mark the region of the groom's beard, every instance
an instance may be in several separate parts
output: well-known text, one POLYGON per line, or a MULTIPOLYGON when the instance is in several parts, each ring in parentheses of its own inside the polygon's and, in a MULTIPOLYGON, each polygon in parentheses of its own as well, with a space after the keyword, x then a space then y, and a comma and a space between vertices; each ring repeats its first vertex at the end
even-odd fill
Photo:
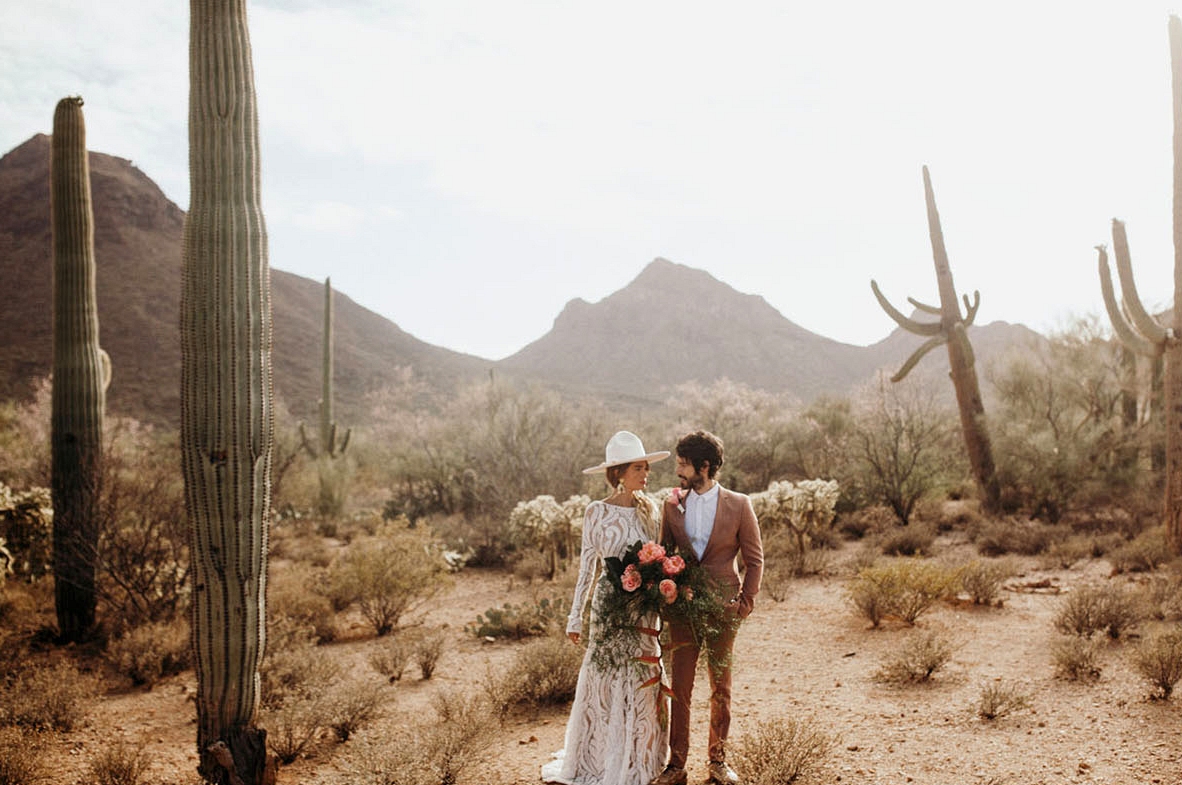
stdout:
POLYGON ((699 473, 689 478, 681 477, 679 476, 680 485, 681 489, 687 491, 691 490, 698 491, 705 483, 705 477, 699 473))

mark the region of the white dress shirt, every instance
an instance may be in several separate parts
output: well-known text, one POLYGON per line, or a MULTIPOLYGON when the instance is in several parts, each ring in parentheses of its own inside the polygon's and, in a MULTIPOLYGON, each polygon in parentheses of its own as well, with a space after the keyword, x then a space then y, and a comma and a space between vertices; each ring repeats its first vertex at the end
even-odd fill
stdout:
POLYGON ((695 491, 691 490, 686 497, 685 530, 697 558, 701 559, 712 532, 719 499, 719 485, 716 481, 712 486, 710 490, 700 495, 695 491))

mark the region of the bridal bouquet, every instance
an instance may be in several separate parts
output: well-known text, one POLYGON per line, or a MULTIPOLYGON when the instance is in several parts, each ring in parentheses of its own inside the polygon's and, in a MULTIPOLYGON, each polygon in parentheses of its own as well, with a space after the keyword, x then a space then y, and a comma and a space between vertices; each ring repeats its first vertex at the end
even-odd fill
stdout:
POLYGON ((692 560, 688 562, 673 549, 668 549, 653 541, 637 541, 627 548, 623 556, 604 558, 605 570, 596 605, 596 614, 599 628, 594 643, 593 660, 603 668, 617 667, 635 659, 640 649, 640 634, 657 636, 656 618, 685 623, 700 642, 719 634, 729 622, 715 582, 706 570, 692 560))

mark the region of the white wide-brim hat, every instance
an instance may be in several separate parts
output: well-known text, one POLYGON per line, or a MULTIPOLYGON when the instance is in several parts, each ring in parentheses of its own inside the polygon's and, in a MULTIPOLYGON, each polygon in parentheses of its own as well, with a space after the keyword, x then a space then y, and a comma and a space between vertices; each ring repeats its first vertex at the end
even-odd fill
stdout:
POLYGON ((628 431, 620 431, 613 435, 606 445, 604 462, 596 466, 590 467, 583 470, 584 474, 600 473, 609 467, 643 461, 654 462, 662 460, 670 456, 670 452, 666 450, 646 453, 640 438, 628 431))

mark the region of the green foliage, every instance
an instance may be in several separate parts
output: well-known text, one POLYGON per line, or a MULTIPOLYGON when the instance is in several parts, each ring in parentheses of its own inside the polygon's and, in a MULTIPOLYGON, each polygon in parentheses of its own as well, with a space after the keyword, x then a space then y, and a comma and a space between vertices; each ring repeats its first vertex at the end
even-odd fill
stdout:
POLYGON ((1101 673, 1099 646, 1089 638, 1072 635, 1054 642, 1051 652, 1056 676, 1065 680, 1089 682, 1099 680, 1101 673))
POLYGON ((441 545, 421 530, 408 530, 389 528, 377 536, 358 538, 339 556, 330 569, 328 581, 330 596, 338 608, 356 602, 364 616, 380 637, 396 629, 403 618, 421 607, 448 583, 447 566, 441 545))
POLYGON ((1144 641, 1133 649, 1131 656, 1132 663, 1140 675, 1155 688, 1154 697, 1166 700, 1170 698, 1174 687, 1182 677, 1182 631, 1176 630, 1156 635, 1144 641))
POLYGON ((1054 625, 1060 632, 1087 638, 1103 629, 1111 639, 1118 639, 1126 630, 1142 621, 1142 608, 1132 593, 1110 584, 1098 585, 1084 585, 1068 595, 1055 616, 1054 625))
POLYGON ((898 685, 926 682, 950 660, 953 652, 951 644, 939 634, 932 632, 912 634, 898 652, 886 660, 873 675, 874 680, 887 684, 898 685))
POLYGON ((191 644, 187 620, 176 619, 166 622, 151 622, 131 629, 119 637, 108 642, 106 657, 116 671, 130 678, 135 685, 153 685, 163 677, 179 673, 192 665, 191 644))
POLYGON ((878 627, 883 619, 894 616, 910 626, 937 601, 948 596, 958 586, 959 571, 926 561, 908 558, 862 569, 846 586, 847 598, 859 613, 868 619, 874 627, 878 627))
POLYGON ((491 608, 476 617, 475 622, 468 624, 465 629, 471 634, 477 637, 509 638, 517 640, 525 638, 547 635, 565 624, 569 602, 556 596, 539 598, 531 602, 518 605, 506 603, 499 608, 491 608))
POLYGON ((756 785, 783 785, 805 781, 818 774, 831 752, 837 740, 810 720, 795 720, 788 717, 761 721, 753 731, 742 735, 734 746, 731 758, 743 777, 743 781, 756 785))
POLYGON ((1046 341, 1015 349, 991 378, 1000 402, 991 420, 1001 481, 1011 505, 1053 523, 1069 510, 1134 493, 1142 476, 1137 459, 1142 437, 1139 426, 1124 416, 1128 373, 1123 367, 1119 345, 1108 339, 1095 316, 1078 320, 1046 341))

